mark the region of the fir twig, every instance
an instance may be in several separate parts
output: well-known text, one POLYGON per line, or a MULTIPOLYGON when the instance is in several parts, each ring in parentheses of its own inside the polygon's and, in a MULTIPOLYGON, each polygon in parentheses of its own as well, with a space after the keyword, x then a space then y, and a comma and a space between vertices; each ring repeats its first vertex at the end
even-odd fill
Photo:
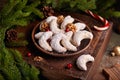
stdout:
POLYGON ((24 40, 20 41, 16 41, 6 42, 6 46, 9 47, 22 47, 28 45, 28 41, 24 40))
POLYGON ((12 10, 20 1, 21 0, 12 0, 6 4, 3 9, 2 9, 0 14, 3 16, 7 16, 12 10))
POLYGON ((30 65, 26 65, 28 64, 24 61, 23 60, 21 55, 19 54, 21 53, 16 50, 12 50, 12 53, 16 62, 18 62, 16 64, 19 69, 20 72, 22 73, 24 80, 29 80, 27 79, 32 80, 39 80, 38 77, 39 71, 34 67, 30 65))

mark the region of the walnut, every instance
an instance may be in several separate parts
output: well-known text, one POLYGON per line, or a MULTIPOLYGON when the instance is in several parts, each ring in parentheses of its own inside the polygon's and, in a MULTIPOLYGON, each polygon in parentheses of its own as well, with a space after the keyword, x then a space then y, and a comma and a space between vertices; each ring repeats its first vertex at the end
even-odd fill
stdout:
POLYGON ((39 62, 43 60, 43 58, 39 56, 35 56, 37 57, 34 57, 34 61, 35 61, 39 62))
POLYGON ((76 30, 76 26, 72 23, 68 23, 66 26, 66 31, 69 32, 67 31, 71 31, 75 32, 76 30))
POLYGON ((46 22, 42 22, 40 26, 40 30, 46 32, 44 31, 49 31, 49 24, 46 22))
POLYGON ((63 22, 64 18, 64 17, 65 16, 61 15, 57 17, 58 19, 57 18, 57 23, 60 24, 63 22))

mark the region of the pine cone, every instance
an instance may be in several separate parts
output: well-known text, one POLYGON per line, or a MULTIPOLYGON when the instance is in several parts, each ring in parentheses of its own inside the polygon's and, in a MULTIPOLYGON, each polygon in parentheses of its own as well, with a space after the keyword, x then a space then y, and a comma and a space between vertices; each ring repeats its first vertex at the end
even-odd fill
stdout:
POLYGON ((54 10, 51 8, 53 7, 45 6, 43 8, 43 13, 45 17, 46 17, 50 16, 54 14, 54 10))
POLYGON ((7 31, 6 34, 6 40, 9 41, 13 41, 17 40, 17 31, 15 29, 11 29, 7 31))

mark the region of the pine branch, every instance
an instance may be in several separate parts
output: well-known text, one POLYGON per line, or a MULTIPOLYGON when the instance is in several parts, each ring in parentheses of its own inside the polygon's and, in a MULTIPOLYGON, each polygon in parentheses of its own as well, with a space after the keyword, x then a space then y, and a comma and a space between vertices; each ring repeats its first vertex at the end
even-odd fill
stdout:
POLYGON ((5 80, 3 75, 0 73, 0 80, 5 80))
POLYGON ((26 8, 25 6, 25 11, 33 13, 38 16, 42 18, 44 17, 42 12, 41 12, 37 9, 33 7, 29 6, 27 6, 26 8))
POLYGON ((24 61, 23 60, 21 55, 19 54, 21 53, 16 50, 15 51, 11 50, 14 51, 12 53, 16 62, 16 64, 19 69, 19 70, 22 74, 24 78, 24 80, 29 80, 27 79, 32 80, 39 80, 38 77, 39 72, 38 69, 37 69, 34 67, 30 65, 26 65, 28 64, 24 61))
POLYGON ((22 10, 26 5, 28 1, 29 0, 22 0, 19 2, 20 3, 15 6, 15 11, 18 10, 22 10))
POLYGON ((19 41, 15 41, 7 42, 6 45, 8 47, 23 47, 27 45, 28 45, 28 41, 24 40, 20 41, 19 39, 19 41))
POLYGON ((53 7, 53 8, 58 10, 61 11, 62 10, 63 11, 64 10, 68 10, 72 12, 72 11, 76 11, 80 10, 84 11, 90 9, 95 9, 96 8, 95 1, 97 0, 44 0, 44 2, 41 2, 45 4, 43 5, 49 5, 53 7), (67 8, 68 9, 66 9, 66 8, 67 8))
POLYGON ((36 7, 40 5, 41 3, 41 1, 40 0, 36 0, 31 2, 30 6, 35 8, 36 7))
POLYGON ((34 67, 32 67, 25 62, 17 51, 7 49, 4 42, 5 37, 5 33, 8 29, 13 27, 14 26, 19 25, 23 26, 27 25, 27 22, 31 20, 31 15, 31 14, 36 13, 34 14, 39 15, 40 19, 42 17, 42 13, 36 8, 35 7, 39 6, 38 5, 38 3, 34 3, 34 4, 31 3, 31 7, 29 3, 28 5, 27 2, 29 1, 25 0, 9 0, 9 1, 1 11, 0 14, 0 62, 1 66, 0 67, 0 71, 4 77, 5 80, 38 80, 38 78, 39 70, 38 70, 34 67), (32 8, 31 9, 29 9, 33 11, 25 11, 24 10, 26 6, 28 6, 32 8), (34 10, 32 9, 36 9, 34 10), (30 18, 28 18, 29 16, 30 18))
POLYGON ((8 3, 7 3, 1 11, 0 15, 5 16, 7 16, 12 10, 20 1, 21 0, 13 0, 15 1, 12 0, 8 3))
POLYGON ((96 1, 97 8, 95 9, 99 12, 102 12, 109 9, 110 8, 115 4, 115 0, 98 0, 100 1, 96 1))
POLYGON ((5 48, 3 49, 1 49, 1 51, 2 53, 0 53, 1 54, 3 55, 1 55, 2 57, 2 61, 1 60, 0 62, 2 62, 2 64, 0 67, 0 72, 4 75, 6 80, 21 80, 21 75, 18 69, 15 65, 14 59, 9 51, 5 48), (15 74, 15 75, 14 76, 14 74, 15 74))
POLYGON ((7 22, 13 25, 26 26, 27 25, 29 20, 28 20, 25 18, 19 18, 21 19, 17 19, 10 22, 7 22))

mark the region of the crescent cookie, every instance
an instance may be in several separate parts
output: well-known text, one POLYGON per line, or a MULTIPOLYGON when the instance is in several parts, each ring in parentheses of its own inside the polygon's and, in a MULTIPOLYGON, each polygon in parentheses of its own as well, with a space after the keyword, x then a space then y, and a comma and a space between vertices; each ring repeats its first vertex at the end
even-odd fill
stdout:
POLYGON ((64 31, 58 28, 57 19, 52 19, 50 23, 50 29, 53 33, 57 33, 64 32, 64 31))
POLYGON ((76 62, 77 67, 82 70, 85 70, 86 72, 87 68, 87 63, 89 62, 93 62, 94 61, 94 57, 89 54, 84 54, 80 56, 79 56, 76 62))
POLYGON ((54 19, 58 20, 57 19, 57 17, 53 16, 49 16, 46 20, 47 23, 49 23, 54 19))
POLYGON ((70 31, 65 33, 66 37, 67 38, 62 39, 62 45, 66 48, 68 49, 66 50, 73 51, 77 51, 77 49, 70 41, 72 37, 73 33, 74 32, 70 31))
POLYGON ((64 40, 63 38, 61 44, 62 42, 62 44, 67 50, 72 51, 77 51, 77 48, 72 44, 71 44, 70 40, 64 38, 64 40))
POLYGON ((44 32, 39 32, 35 34, 35 38, 38 39, 42 36, 44 32))
POLYGON ((66 16, 63 21, 61 25, 61 29, 65 30, 66 29, 66 25, 69 23, 73 23, 74 22, 74 18, 73 18, 70 16, 66 16))
POLYGON ((67 50, 67 49, 63 47, 62 46, 60 42, 62 39, 66 37, 63 33, 58 33, 54 35, 51 40, 51 44, 50 42, 52 48, 56 51, 60 53, 68 51, 67 50))
POLYGON ((72 31, 68 31, 70 32, 66 32, 65 35, 66 35, 68 40, 71 40, 73 33, 72 31))
POLYGON ((86 24, 78 22, 78 23, 73 24, 76 26, 76 32, 80 31, 81 30, 85 29, 86 25, 86 24))
POLYGON ((52 51, 52 49, 47 41, 50 37, 52 37, 53 32, 49 31, 48 32, 44 32, 42 36, 39 38, 38 42, 41 47, 46 50, 51 51, 52 51))
POLYGON ((84 30, 83 31, 79 31, 74 33, 73 40, 72 40, 74 45, 76 46, 80 46, 82 40, 85 39, 92 39, 93 38, 93 34, 91 32, 84 30))

